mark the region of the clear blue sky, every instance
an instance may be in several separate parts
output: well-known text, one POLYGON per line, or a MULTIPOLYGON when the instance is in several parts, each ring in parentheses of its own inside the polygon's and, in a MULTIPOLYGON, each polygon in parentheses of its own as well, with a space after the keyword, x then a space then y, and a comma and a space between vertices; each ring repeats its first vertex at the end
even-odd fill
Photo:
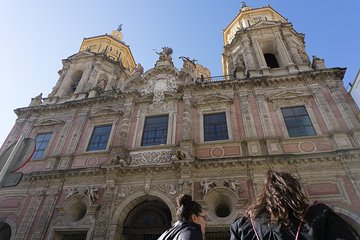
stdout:
MULTIPOLYGON (((240 10, 241 1, 233 0, 183 0, 179 1, 163 0, 120 0, 106 1, 64 0, 60 1, 38 0, 31 1, 23 0, 0 0, 0 81, 1 85, 0 104, 0 146, 4 141, 17 119, 13 109, 28 106, 32 97, 42 93, 44 98, 48 95, 58 79, 57 71, 62 68, 61 60, 78 52, 83 38, 109 33, 123 23, 124 42, 130 47, 136 62, 140 62, 146 70, 151 69, 159 56, 152 49, 160 50, 164 45, 173 48, 173 59, 176 67, 181 68, 182 64, 178 57, 185 56, 197 59, 199 63, 209 68, 213 75, 221 75, 221 56, 223 45, 222 31, 240 10)), ((339 1, 331 0, 293 0, 289 1, 273 0, 246 0, 248 6, 261 7, 269 4, 292 23, 297 31, 305 34, 306 49, 309 56, 315 55, 325 59, 326 67, 348 67, 344 80, 344 86, 353 81, 360 66, 359 19, 360 0, 339 1)))

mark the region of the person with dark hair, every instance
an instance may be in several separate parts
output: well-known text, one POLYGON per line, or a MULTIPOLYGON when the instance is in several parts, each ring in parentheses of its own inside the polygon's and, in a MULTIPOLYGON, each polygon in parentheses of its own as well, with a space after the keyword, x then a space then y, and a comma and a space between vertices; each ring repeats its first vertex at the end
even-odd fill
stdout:
POLYGON ((262 239, 271 240, 306 239, 317 240, 336 240, 334 239, 351 240, 360 239, 358 233, 339 216, 326 205, 321 203, 309 205, 307 197, 302 193, 299 181, 286 172, 280 172, 269 170, 267 174, 263 191, 252 205, 247 209, 247 215, 236 220, 230 227, 231 240, 258 240, 262 239))
POLYGON ((187 194, 182 194, 177 200, 178 207, 176 215, 177 221, 172 227, 164 232, 157 240, 203 240, 202 236, 205 232, 206 216, 203 211, 201 206, 197 201, 193 201, 191 196, 187 194))

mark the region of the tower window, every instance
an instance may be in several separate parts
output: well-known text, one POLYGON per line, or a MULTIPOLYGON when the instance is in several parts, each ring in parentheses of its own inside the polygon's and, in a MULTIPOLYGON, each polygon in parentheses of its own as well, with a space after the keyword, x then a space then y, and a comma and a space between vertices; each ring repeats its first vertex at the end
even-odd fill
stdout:
POLYGON ((278 68, 279 66, 279 64, 274 54, 270 53, 265 53, 264 56, 267 66, 271 68, 278 68))
POLYGON ((303 106, 296 106, 298 107, 293 107, 283 108, 281 109, 285 122, 288 132, 289 136, 292 137, 308 136, 312 136, 316 135, 316 133, 313 126, 305 107, 303 106))
POLYGON ((165 144, 167 143, 168 121, 168 115, 163 115, 161 116, 152 116, 146 117, 145 121, 141 146, 145 146, 156 145, 165 144))
POLYGON ((87 151, 92 151, 105 150, 107 146, 110 134, 112 127, 112 125, 104 125, 102 126, 98 126, 94 127, 90 140, 89 144, 87 148, 87 151))
POLYGON ((75 92, 80 81, 82 77, 83 73, 82 71, 77 71, 72 77, 72 82, 70 87, 71 93, 74 93, 75 92))
POLYGON ((43 158, 45 154, 45 151, 51 138, 52 134, 53 133, 42 133, 37 135, 35 140, 36 144, 35 152, 34 153, 32 159, 34 160, 38 160, 43 158))
POLYGON ((226 116, 225 112, 220 112, 222 113, 207 114, 203 116, 204 132, 204 141, 228 140, 228 132, 227 127, 226 116))

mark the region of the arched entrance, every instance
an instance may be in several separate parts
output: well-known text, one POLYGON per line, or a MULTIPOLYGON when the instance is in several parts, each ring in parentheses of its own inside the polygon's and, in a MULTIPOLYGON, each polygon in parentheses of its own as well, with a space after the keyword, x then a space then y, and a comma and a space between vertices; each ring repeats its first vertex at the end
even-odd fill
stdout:
POLYGON ((10 225, 4 222, 0 222, 0 240, 10 240, 11 238, 11 229, 10 225))
POLYGON ((126 218, 124 222, 123 229, 123 236, 125 240, 155 240, 167 229, 171 226, 171 214, 170 210, 166 204, 158 199, 154 199, 145 200, 134 207, 130 212, 126 218))

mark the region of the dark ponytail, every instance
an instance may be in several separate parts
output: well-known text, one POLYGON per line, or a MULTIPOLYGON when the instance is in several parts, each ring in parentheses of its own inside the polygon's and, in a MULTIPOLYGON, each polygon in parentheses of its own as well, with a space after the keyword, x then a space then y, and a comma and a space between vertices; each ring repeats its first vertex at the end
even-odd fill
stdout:
POLYGON ((202 208, 200 204, 194 201, 192 201, 192 197, 190 195, 186 194, 182 194, 177 200, 178 207, 177 214, 176 213, 177 220, 186 220, 191 221, 191 217, 194 213, 194 215, 198 215, 202 212, 202 208))

